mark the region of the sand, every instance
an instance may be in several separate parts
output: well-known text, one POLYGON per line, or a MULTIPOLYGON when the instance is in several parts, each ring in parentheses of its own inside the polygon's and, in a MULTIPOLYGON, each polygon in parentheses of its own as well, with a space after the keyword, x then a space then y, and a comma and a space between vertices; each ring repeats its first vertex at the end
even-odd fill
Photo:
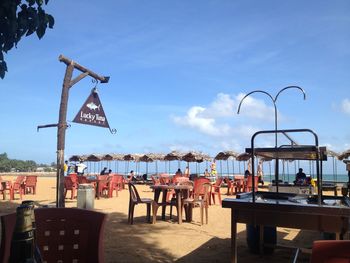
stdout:
MULTIPOLYGON (((225 209, 217 204, 209 207, 209 224, 200 226, 200 220, 199 209, 194 209, 193 222, 189 223, 177 224, 176 216, 169 220, 169 207, 167 213, 166 221, 161 220, 161 209, 159 209, 156 224, 150 224, 146 222, 146 205, 137 205, 135 209, 134 225, 127 224, 129 193, 127 189, 119 192, 119 197, 95 199, 95 210, 109 214, 108 215, 104 236, 105 262, 230 262, 230 234, 231 220, 230 209, 225 209)), ((295 253, 295 249, 284 248, 278 249, 271 255, 255 255, 250 253, 246 244, 246 233, 244 224, 238 224, 238 262, 291 262, 295 253)), ((314 240, 323 238, 321 233, 284 228, 278 228, 278 243, 282 245, 311 247, 314 240)), ((28 194, 24 196, 23 200, 33 200, 40 205, 55 205, 56 187, 56 179, 52 177, 38 177, 37 195, 28 194)), ((0 200, 0 215, 13 212, 21 201, 17 193, 15 201, 0 200)), ((153 197, 153 191, 146 185, 136 185, 141 197, 153 197)), ((66 207, 76 207, 77 203, 76 199, 72 200, 66 198, 66 207)), ((308 262, 310 255, 302 254, 297 262, 308 262)), ((226 197, 227 188, 221 188, 222 198, 226 197)), ((15 177, 3 176, 3 179, 13 180, 15 177)))

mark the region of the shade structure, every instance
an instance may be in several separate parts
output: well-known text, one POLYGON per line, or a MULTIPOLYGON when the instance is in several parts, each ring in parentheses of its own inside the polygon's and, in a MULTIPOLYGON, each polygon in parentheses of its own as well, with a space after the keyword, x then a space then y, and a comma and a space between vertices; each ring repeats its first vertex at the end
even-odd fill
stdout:
POLYGON ((248 153, 245 152, 240 154, 236 157, 237 162, 238 161, 246 161, 250 159, 251 157, 252 156, 248 153))
POLYGON ((231 157, 232 157, 236 158, 239 154, 233 151, 222 151, 224 152, 219 152, 215 157, 214 159, 217 160, 227 160, 231 157))
POLYGON ((208 155, 201 152, 197 152, 191 151, 182 156, 182 160, 188 162, 195 162, 199 163, 204 161, 208 161, 211 160, 211 157, 208 155))
POLYGON ((79 155, 72 155, 69 159, 70 162, 76 162, 83 161, 83 156, 79 155))
POLYGON ((347 150, 339 154, 338 159, 340 160, 347 159, 350 155, 350 149, 347 150))
POLYGON ((165 155, 163 159, 167 161, 182 160, 182 158, 184 155, 184 153, 181 153, 177 151, 173 151, 165 155))
MULTIPOLYGON (((164 154, 156 153, 150 153, 142 155, 139 159, 140 162, 145 162, 146 164, 146 174, 148 174, 148 163, 153 162, 158 162, 156 161, 163 160, 164 160, 164 154)), ((156 163, 156 173, 158 173, 158 164, 156 163)))

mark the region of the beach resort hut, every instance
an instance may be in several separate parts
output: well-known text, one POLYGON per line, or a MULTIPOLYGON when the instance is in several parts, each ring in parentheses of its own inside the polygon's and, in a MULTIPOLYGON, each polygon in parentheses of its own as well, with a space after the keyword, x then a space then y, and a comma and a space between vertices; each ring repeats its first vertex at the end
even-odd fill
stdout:
POLYGON ((88 170, 91 174, 92 168, 92 162, 93 164, 93 173, 98 174, 100 172, 101 168, 101 163, 100 163, 103 157, 103 155, 101 154, 92 154, 84 156, 84 161, 86 161, 88 165, 88 170))
POLYGON ((156 174, 158 174, 158 161, 160 160, 164 160, 164 154, 156 153, 149 153, 141 156, 139 160, 141 162, 145 162, 146 164, 146 174, 148 174, 148 164, 151 162, 155 162, 156 168, 155 166, 156 174))

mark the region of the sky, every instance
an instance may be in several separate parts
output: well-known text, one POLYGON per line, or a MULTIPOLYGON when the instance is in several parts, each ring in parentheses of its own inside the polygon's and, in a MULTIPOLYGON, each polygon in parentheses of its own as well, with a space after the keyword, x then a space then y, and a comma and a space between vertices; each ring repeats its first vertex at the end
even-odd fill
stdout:
MULTIPOLYGON (((45 10, 56 18, 54 28, 47 30, 45 36, 40 40, 34 35, 22 39, 16 48, 5 54, 8 70, 4 80, 0 80, 1 100, 0 152, 6 152, 10 158, 49 163, 56 162, 57 128, 35 129, 39 125, 57 123, 62 86, 66 65, 58 60, 60 53, 102 76, 110 76, 110 82, 96 85, 110 126, 118 131, 112 135, 108 129, 78 124, 71 122, 95 85, 88 76, 70 88, 67 118, 70 126, 66 133, 65 155, 97 153, 139 153, 199 150, 214 156, 220 151, 231 150, 242 153, 249 146, 252 135, 258 130, 273 130, 275 126, 273 101, 264 93, 254 93, 245 99, 237 115, 238 106, 242 98, 251 91, 260 90, 268 93, 274 98, 279 91, 288 86, 299 86, 306 92, 306 100, 299 89, 289 89, 282 92, 276 101, 278 129, 308 128, 316 132, 320 143, 339 153, 350 148, 350 95, 349 91, 350 75, 350 2, 346 0, 281 1, 277 0, 253 1, 240 0, 174 1, 146 0, 134 1, 50 0, 45 10)), ((313 144, 313 138, 306 134, 296 140, 313 144)), ((262 145, 273 145, 273 138, 267 137, 258 141, 262 145)), ((80 73, 75 69, 74 77, 80 73)))

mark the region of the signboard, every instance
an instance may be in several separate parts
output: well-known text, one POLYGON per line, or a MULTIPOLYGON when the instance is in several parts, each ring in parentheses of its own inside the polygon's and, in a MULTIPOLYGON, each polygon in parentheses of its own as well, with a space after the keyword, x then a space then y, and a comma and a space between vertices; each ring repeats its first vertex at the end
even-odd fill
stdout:
POLYGON ((107 119, 97 92, 94 88, 91 93, 87 99, 74 119, 73 122, 78 123, 96 126, 108 128, 110 129, 107 119))

